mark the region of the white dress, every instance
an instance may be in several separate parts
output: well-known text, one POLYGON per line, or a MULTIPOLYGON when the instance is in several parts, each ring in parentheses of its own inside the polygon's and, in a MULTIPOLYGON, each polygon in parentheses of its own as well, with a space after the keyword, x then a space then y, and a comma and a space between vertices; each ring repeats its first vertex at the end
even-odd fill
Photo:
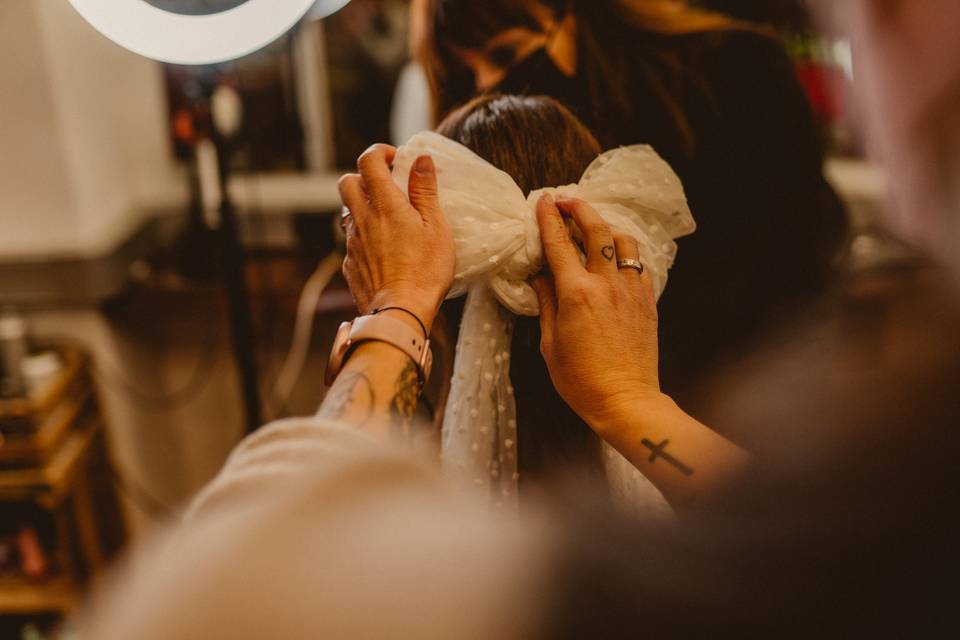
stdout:
MULTIPOLYGON (((393 173, 395 181, 405 191, 413 161, 423 154, 431 155, 437 168, 440 204, 448 218, 457 245, 456 275, 450 298, 467 294, 442 437, 442 463, 450 474, 489 489, 493 505, 516 505, 517 471, 516 408, 508 373, 513 319, 516 315, 538 316, 537 296, 527 282, 543 265, 542 247, 534 209, 542 193, 581 198, 591 204, 615 231, 637 238, 641 260, 651 276, 656 296, 661 295, 677 251, 676 239, 696 230, 679 178, 651 147, 643 145, 619 148, 602 154, 587 169, 578 184, 538 190, 525 196, 513 179, 460 144, 430 131, 417 134, 397 151, 393 173)), ((660 493, 619 453, 605 445, 605 462, 613 496, 629 509, 660 513, 670 511, 660 493)))

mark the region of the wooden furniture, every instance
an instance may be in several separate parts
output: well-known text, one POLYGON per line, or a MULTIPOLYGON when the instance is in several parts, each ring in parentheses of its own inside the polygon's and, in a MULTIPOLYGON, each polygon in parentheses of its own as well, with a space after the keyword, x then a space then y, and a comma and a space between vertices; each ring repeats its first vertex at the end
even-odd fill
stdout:
POLYGON ((20 571, 12 561, 0 572, 0 616, 62 615, 69 612, 88 577, 100 570, 123 541, 124 528, 112 479, 101 417, 85 358, 77 350, 57 350, 63 366, 27 399, 0 400, 0 527, 6 545, 20 554, 20 571))

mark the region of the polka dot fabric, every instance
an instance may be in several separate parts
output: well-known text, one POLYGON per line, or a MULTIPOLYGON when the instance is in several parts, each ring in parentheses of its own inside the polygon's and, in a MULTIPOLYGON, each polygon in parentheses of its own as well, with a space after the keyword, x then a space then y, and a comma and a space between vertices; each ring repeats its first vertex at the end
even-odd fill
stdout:
MULTIPOLYGON (((440 204, 452 228, 457 250, 456 273, 450 297, 467 295, 450 394, 443 426, 442 462, 447 473, 489 491, 492 506, 515 508, 517 488, 516 411, 509 371, 511 335, 515 315, 537 316, 540 306, 527 280, 543 268, 543 253, 534 209, 542 193, 579 198, 589 202, 615 230, 638 239, 641 259, 650 274, 658 298, 666 286, 667 273, 677 254, 676 239, 693 232, 696 226, 678 176, 651 147, 643 145, 618 148, 602 154, 587 169, 578 184, 538 190, 525 196, 512 178, 456 142, 432 132, 422 132, 398 150, 393 171, 395 181, 405 192, 412 164, 419 155, 431 155, 437 168, 440 204)), ((614 497, 630 508, 661 513, 669 510, 658 491, 618 453, 608 448, 605 457, 614 497)))

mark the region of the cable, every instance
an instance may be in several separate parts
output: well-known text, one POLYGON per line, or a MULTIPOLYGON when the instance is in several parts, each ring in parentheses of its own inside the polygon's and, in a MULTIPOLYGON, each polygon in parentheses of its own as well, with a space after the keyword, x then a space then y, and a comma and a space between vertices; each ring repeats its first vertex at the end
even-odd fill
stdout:
MULTIPOLYGON (((103 386, 110 388, 120 388, 142 408, 157 411, 174 411, 190 404, 205 390, 217 365, 218 347, 214 339, 214 332, 212 328, 204 338, 203 343, 207 346, 205 352, 198 358, 196 366, 184 385, 171 393, 159 394, 143 391, 115 369, 99 366, 94 357, 86 358, 91 375, 103 386)), ((176 510, 155 496, 127 474, 121 471, 116 460, 111 455, 105 466, 114 485, 140 510, 155 520, 167 520, 176 510)), ((74 338, 60 336, 48 338, 89 353, 82 342, 74 338)))
POLYGON ((156 520, 161 521, 167 520, 175 513, 174 509, 148 491, 140 484, 131 480, 129 476, 123 474, 114 460, 109 460, 107 465, 110 476, 114 484, 127 499, 141 511, 156 520))
POLYGON ((286 407, 294 387, 302 371, 309 350, 313 329, 313 321, 318 302, 325 289, 340 270, 344 255, 335 250, 322 260, 303 288, 298 304, 298 308, 291 345, 272 392, 272 398, 278 407, 286 407))
POLYGON ((95 364, 91 364, 91 370, 94 376, 105 386, 109 388, 123 388, 128 396, 146 410, 157 412, 172 412, 183 408, 193 403, 207 387, 216 368, 216 348, 209 348, 207 354, 201 355, 192 373, 184 384, 180 388, 168 393, 156 394, 139 389, 131 382, 115 371, 112 372, 95 364))
MULTIPOLYGON (((131 480, 130 477, 121 472, 113 455, 109 455, 104 466, 113 484, 139 509, 154 519, 164 520, 176 511, 160 499, 155 497, 140 484, 131 480)), ((164 402, 163 410, 172 409, 168 403, 172 400, 192 400, 205 385, 195 382, 209 377, 203 364, 209 358, 201 358, 195 372, 186 385, 174 394, 150 397, 151 402, 164 402)), ((60 336, 45 336, 45 341, 55 341, 63 345, 71 346, 84 352, 88 351, 80 341, 72 338, 60 336)), ((104 372, 95 365, 92 357, 85 360, 93 376, 103 382, 104 372)), ((128 391, 142 393, 120 376, 116 377, 128 391)))
MULTIPOLYGON (((217 366, 219 349, 215 339, 215 334, 212 329, 207 332, 202 341, 205 346, 204 352, 198 357, 196 365, 184 384, 172 392, 158 393, 141 389, 119 372, 119 367, 111 365, 105 366, 100 362, 103 358, 89 358, 89 368, 94 378, 103 386, 109 389, 118 390, 146 410, 161 412, 171 412, 184 408, 196 400, 207 387, 217 366)), ((47 338, 63 344, 71 345, 84 352, 93 352, 81 341, 71 337, 59 336, 51 336, 47 338)))

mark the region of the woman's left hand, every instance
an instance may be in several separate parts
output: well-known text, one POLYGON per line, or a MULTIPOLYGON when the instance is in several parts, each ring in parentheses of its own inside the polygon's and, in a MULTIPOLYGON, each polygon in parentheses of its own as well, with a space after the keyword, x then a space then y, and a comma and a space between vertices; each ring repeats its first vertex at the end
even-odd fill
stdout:
POLYGON ((408 188, 409 200, 394 182, 390 169, 396 150, 391 146, 379 144, 368 149, 358 160, 359 174, 349 174, 340 179, 339 188, 343 202, 350 212, 345 221, 347 256, 343 266, 343 272, 361 313, 389 306, 402 307, 416 314, 429 329, 453 281, 455 262, 455 248, 452 233, 439 205, 435 167, 429 155, 417 159, 410 174, 408 188))
POLYGON ((658 377, 657 310, 649 272, 617 266, 620 259, 640 260, 639 246, 634 238, 614 233, 600 215, 585 201, 572 199, 553 200, 546 195, 538 202, 537 215, 550 275, 537 277, 532 283, 540 300, 541 350, 555 388, 572 409, 603 437, 609 436, 609 430, 620 428, 641 400, 661 401, 658 377), (584 266, 569 234, 560 210, 572 217, 584 237, 586 262, 584 266))

